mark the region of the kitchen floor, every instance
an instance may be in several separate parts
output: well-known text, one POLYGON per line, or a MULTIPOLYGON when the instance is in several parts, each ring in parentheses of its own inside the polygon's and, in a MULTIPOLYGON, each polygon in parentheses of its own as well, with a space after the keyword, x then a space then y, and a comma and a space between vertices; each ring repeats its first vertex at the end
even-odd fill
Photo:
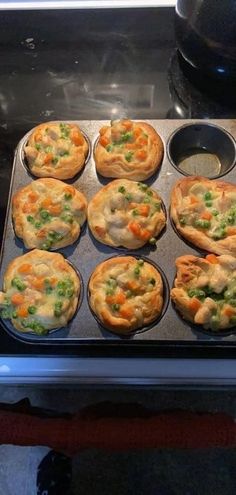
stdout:
MULTIPOLYGON (((236 477, 235 473, 236 457, 236 449, 213 449, 189 451, 185 450, 157 450, 152 449, 126 453, 114 453, 91 449, 82 452, 73 459, 73 495, 212 495, 234 495, 236 491, 236 477)), ((163 410, 185 409, 189 411, 224 412, 236 417, 236 395, 235 391, 217 390, 213 391, 203 390, 150 389, 132 388, 114 389, 108 388, 92 389, 82 388, 73 390, 35 387, 12 387, 0 386, 0 402, 15 403, 23 398, 28 397, 34 406, 65 412, 74 412, 86 406, 103 401, 139 403, 152 409, 163 410)), ((37 466, 49 450, 46 446, 32 447, 18 447, 2 445, 0 449, 0 495, 37 495, 36 483, 37 466)))

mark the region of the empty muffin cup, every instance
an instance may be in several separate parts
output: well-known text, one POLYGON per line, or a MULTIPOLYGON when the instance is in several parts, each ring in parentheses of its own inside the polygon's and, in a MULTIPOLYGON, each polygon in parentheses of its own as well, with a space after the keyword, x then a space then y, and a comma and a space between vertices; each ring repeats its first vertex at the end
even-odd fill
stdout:
POLYGON ((204 123, 197 123, 184 126, 178 129, 171 136, 168 142, 167 149, 168 157, 172 165, 181 173, 188 176, 194 175, 212 178, 217 178, 223 176, 231 170, 235 163, 236 155, 235 142, 231 135, 223 129, 212 124, 204 123))

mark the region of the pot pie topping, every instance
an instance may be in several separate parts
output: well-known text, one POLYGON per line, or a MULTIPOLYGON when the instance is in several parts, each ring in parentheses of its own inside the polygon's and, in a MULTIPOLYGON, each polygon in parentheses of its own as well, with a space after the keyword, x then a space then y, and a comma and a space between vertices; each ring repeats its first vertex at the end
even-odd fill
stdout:
POLYGON ((20 211, 21 217, 19 221, 23 229, 22 236, 26 232, 31 239, 31 245, 28 247, 38 247, 45 250, 56 249, 59 244, 67 245, 66 239, 70 243, 71 232, 77 237, 79 236, 81 227, 86 219, 86 214, 87 202, 84 196, 72 186, 63 183, 54 179, 39 179, 24 188, 25 194, 19 197, 18 192, 13 198, 13 217, 18 216, 20 211))
POLYGON ((183 229, 187 226, 191 226, 198 230, 203 231, 204 234, 215 241, 225 238, 232 235, 236 235, 236 191, 224 191, 224 189, 218 189, 205 184, 196 182, 189 190, 187 196, 183 196, 181 203, 177 210, 179 222, 183 229))
POLYGON ((74 313, 77 305, 80 289, 80 283, 77 275, 68 263, 60 254, 47 253, 45 260, 41 255, 37 260, 38 254, 43 253, 37 249, 16 259, 18 262, 11 271, 10 278, 4 278, 4 292, 0 292, 0 310, 2 319, 10 319, 15 328, 23 332, 32 332, 38 335, 43 335, 47 334, 49 329, 61 327, 65 326, 74 313), (49 257, 56 257, 55 260, 49 257))
POLYGON ((176 260, 177 272, 177 276, 175 282, 175 288, 170 292, 172 297, 183 316, 197 324, 203 325, 204 328, 218 331, 236 326, 236 259, 230 255, 221 255, 209 254, 204 258, 200 258, 189 255, 183 256, 176 260))
POLYGON ((148 149, 151 143, 151 137, 140 127, 130 120, 122 120, 120 121, 112 121, 111 126, 110 137, 107 137, 106 133, 110 128, 109 126, 105 126, 99 130, 100 134, 99 142, 105 149, 108 153, 115 152, 123 155, 126 162, 131 164, 136 161, 142 161, 146 159, 148 155, 148 149))
POLYGON ((162 206, 161 199, 155 191, 143 183, 123 179, 118 179, 101 189, 90 203, 88 209, 88 219, 90 226, 101 242, 117 246, 121 245, 128 248, 140 247, 146 243, 156 244, 156 237, 165 226, 166 221, 162 206))
POLYGON ((159 272, 150 264, 141 259, 138 260, 132 257, 118 257, 106 261, 96 268, 90 280, 89 286, 91 307, 104 325, 113 330, 128 331, 136 330, 150 323, 159 316, 163 303, 162 293, 163 289, 162 281, 159 272))
MULTIPOLYGON (((88 151, 88 145, 78 126, 74 124, 62 123, 55 123, 41 124, 33 131, 25 148, 26 156, 30 166, 35 172, 39 169, 43 168, 55 171, 55 175, 51 175, 56 177, 56 172, 70 167, 70 162, 76 162, 77 159, 81 160, 82 156, 84 157, 84 161, 88 151)), ((58 176, 57 178, 69 178, 74 176, 81 168, 80 166, 71 177, 68 173, 65 177, 58 176)), ((81 166, 84 164, 81 161, 81 166)))

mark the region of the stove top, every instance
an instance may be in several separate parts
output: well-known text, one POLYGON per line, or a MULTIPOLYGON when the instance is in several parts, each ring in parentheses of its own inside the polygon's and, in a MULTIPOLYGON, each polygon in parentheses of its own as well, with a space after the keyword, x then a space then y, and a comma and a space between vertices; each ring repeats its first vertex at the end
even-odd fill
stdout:
MULTIPOLYGON (((174 8, 145 8, 144 9, 86 10, 2 12, 0 19, 0 138, 0 212, 1 216, 0 233, 2 237, 13 159, 14 150, 18 142, 25 133, 38 123, 51 120, 76 119, 108 120, 127 116, 134 119, 183 118, 231 118, 235 115, 236 103, 229 92, 221 91, 215 92, 205 86, 185 67, 176 50, 174 34, 174 8)), ((0 354, 16 356, 33 355, 127 356, 145 355, 223 357, 222 352, 229 357, 234 357, 234 349, 223 349, 206 346, 193 348, 182 346, 175 348, 165 345, 150 349, 130 348, 112 345, 104 349, 100 346, 86 347, 73 346, 63 349, 51 346, 38 346, 21 343, 11 337, 2 329, 0 336, 0 354)))

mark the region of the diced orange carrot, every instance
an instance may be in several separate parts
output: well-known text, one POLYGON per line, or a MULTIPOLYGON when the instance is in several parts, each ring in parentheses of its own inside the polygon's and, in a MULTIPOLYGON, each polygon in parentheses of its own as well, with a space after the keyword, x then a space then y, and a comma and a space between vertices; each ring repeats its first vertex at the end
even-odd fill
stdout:
POLYGON ((81 135, 78 131, 74 130, 72 130, 71 135, 71 139, 74 145, 79 146, 83 145, 84 141, 84 137, 83 139, 82 133, 81 135))
POLYGON ((62 210, 61 205, 57 204, 58 205, 52 205, 48 207, 48 210, 50 214, 54 215, 58 215, 60 214, 62 210))
POLYGON ((219 262, 217 256, 214 254, 208 254, 206 257, 206 259, 209 263, 214 264, 218 264, 219 262))
POLYGON ((45 278, 43 277, 33 277, 31 281, 31 285, 35 288, 41 290, 44 288, 44 282, 45 278))
POLYGON ((104 147, 106 147, 109 143, 109 139, 105 136, 101 136, 99 140, 99 143, 104 147))
POLYGON ((42 228, 44 229, 39 230, 36 235, 37 235, 38 238, 41 239, 46 237, 47 236, 47 232, 46 229, 42 228))
POLYGON ((50 163, 51 162, 53 158, 53 154, 50 152, 46 154, 43 161, 44 161, 44 164, 50 163))
POLYGON ((58 280, 58 278, 54 276, 53 275, 50 279, 50 283, 53 287, 54 286, 57 284, 58 280))
POLYGON ((148 217, 150 210, 150 205, 146 204, 141 204, 138 208, 138 212, 141 216, 148 217))
POLYGON ((141 228, 139 223, 135 221, 133 221, 128 224, 128 228, 137 238, 140 234, 141 228))
POLYGON ((189 308, 191 312, 196 313, 201 306, 202 304, 197 298, 194 297, 190 300, 189 304, 189 308))
POLYGON ((107 126, 103 126, 99 131, 99 134, 102 136, 105 132, 106 134, 106 131, 110 128, 107 126))
POLYGON ((151 233, 146 229, 141 229, 140 235, 140 239, 145 240, 143 241, 148 241, 150 239, 151 235, 151 233))
POLYGON ((41 207, 46 209, 51 205, 52 201, 50 197, 46 197, 41 203, 41 207))
POLYGON ((27 306, 23 305, 19 307, 17 311, 17 316, 22 317, 23 317, 23 318, 28 316, 28 313, 27 306))
POLYGON ((225 307, 223 310, 223 314, 229 317, 229 318, 235 315, 236 315, 235 309, 229 306, 225 307))
POLYGON ((37 192, 33 191, 31 191, 28 195, 28 200, 32 203, 36 202, 39 197, 39 194, 37 192))
POLYGON ((34 135, 34 138, 36 142, 43 140, 42 139, 42 135, 41 131, 37 131, 34 135))
POLYGON ((211 220, 212 216, 212 214, 208 211, 204 211, 200 216, 201 219, 207 220, 211 220))
POLYGON ((127 285, 128 289, 132 291, 136 291, 140 289, 140 284, 137 282, 139 281, 133 280, 132 279, 128 281, 126 285, 127 285))
POLYGON ((139 160, 143 160, 147 158, 147 152, 145 150, 141 149, 142 150, 138 150, 135 154, 135 157, 139 160))
POLYGON ((126 300, 126 298, 124 292, 121 291, 116 294, 112 295, 110 295, 106 296, 106 299, 105 299, 108 304, 123 304, 126 300))
POLYGON ((128 120, 124 120, 121 122, 122 124, 126 129, 128 131, 132 128, 133 124, 132 121, 128 120))
POLYGON ((143 146, 147 145, 148 141, 149 140, 145 137, 140 137, 137 141, 138 145, 142 147, 143 146))
POLYGON ((127 143, 125 144, 125 148, 129 150, 133 150, 137 148, 137 146, 136 142, 132 143, 127 143))
POLYGON ((16 294, 12 294, 11 299, 12 304, 17 305, 23 304, 23 303, 25 299, 24 300, 24 295, 20 293, 14 293, 16 294))
POLYGON ((199 202, 199 200, 196 196, 192 195, 190 197, 190 202, 191 204, 195 204, 199 202))
POLYGON ((141 128, 137 127, 134 129, 134 136, 136 140, 140 135, 142 132, 141 128))
POLYGON ((34 204, 30 203, 24 203, 23 208, 22 206, 23 213, 32 213, 36 211, 36 206, 34 204))
POLYGON ((94 228, 96 232, 100 237, 104 237, 106 232, 105 228, 104 228, 100 226, 95 226, 94 228))
POLYGON ((21 273, 31 273, 32 271, 32 265, 28 263, 23 263, 25 264, 20 265, 18 269, 18 272, 21 273))
POLYGON ((64 188, 64 192, 67 194, 71 194, 73 196, 75 195, 76 191, 74 187, 69 185, 64 188))
POLYGON ((231 236, 232 235, 236 235, 236 227, 228 227, 227 230, 227 234, 231 236))
POLYGON ((132 318, 133 314, 133 308, 130 306, 125 304, 125 305, 122 306, 119 311, 119 315, 124 318, 130 320, 128 319, 132 318))

